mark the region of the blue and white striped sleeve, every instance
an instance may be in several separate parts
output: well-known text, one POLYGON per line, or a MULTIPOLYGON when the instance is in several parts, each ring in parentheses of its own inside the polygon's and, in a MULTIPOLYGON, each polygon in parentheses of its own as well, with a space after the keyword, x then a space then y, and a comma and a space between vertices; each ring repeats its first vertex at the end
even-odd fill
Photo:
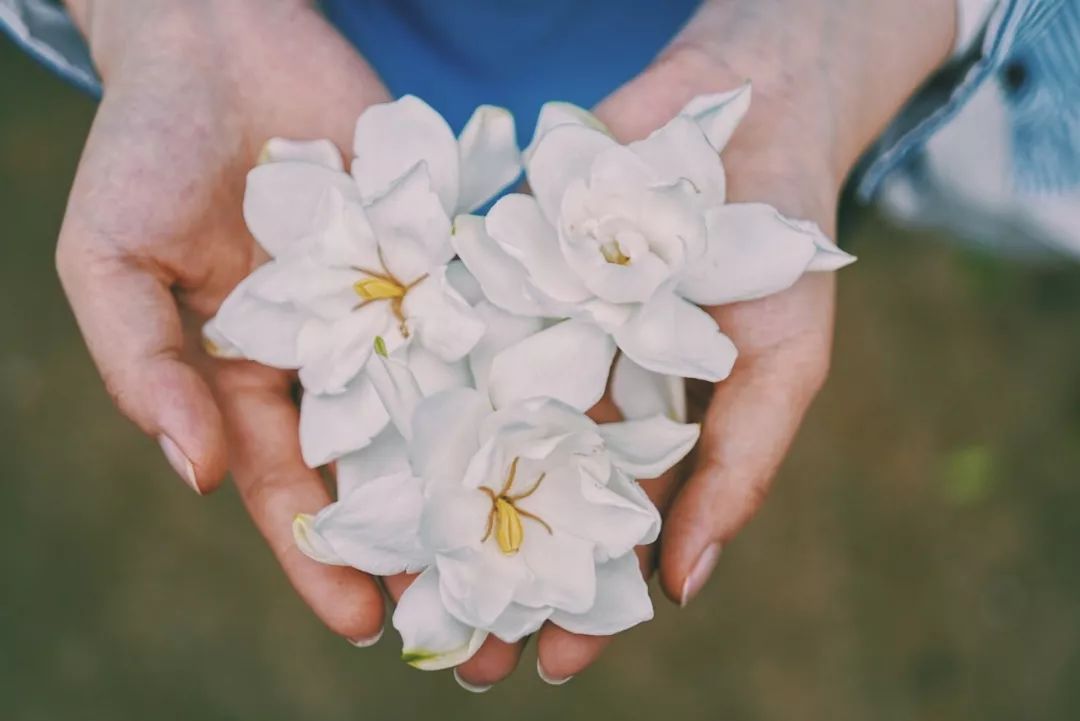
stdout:
POLYGON ((101 96, 101 84, 92 62, 88 47, 66 11, 60 4, 41 0, 0 0, 0 29, 38 61, 75 86, 96 97, 101 96))
POLYGON ((986 83, 1000 84, 1007 99, 1008 122, 1011 128, 1014 181, 1019 188, 1058 188, 1080 182, 1080 0, 1001 0, 989 3, 979 0, 958 0, 958 50, 961 54, 907 106, 866 157, 857 179, 858 195, 865 200, 874 197, 887 175, 908 165, 933 136, 945 127, 986 83))

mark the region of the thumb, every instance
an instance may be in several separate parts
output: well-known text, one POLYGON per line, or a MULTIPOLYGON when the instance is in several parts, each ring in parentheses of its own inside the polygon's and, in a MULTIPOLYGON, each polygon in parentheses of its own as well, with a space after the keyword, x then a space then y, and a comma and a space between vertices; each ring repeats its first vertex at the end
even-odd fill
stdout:
POLYGON ((194 491, 202 495, 216 488, 225 472, 226 452, 222 419, 207 385, 194 368, 181 360, 184 335, 176 302, 166 282, 143 263, 119 257, 101 257, 85 249, 90 246, 85 237, 64 229, 57 253, 58 273, 88 347, 109 392, 117 407, 147 434, 156 439, 170 465, 194 491))

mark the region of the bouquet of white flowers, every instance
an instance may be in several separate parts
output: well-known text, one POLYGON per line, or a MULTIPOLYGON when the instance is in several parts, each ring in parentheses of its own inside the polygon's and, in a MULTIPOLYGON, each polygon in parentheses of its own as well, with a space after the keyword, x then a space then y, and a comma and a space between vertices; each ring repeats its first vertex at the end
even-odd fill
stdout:
POLYGON ((681 379, 723 380, 736 362, 736 348, 699 305, 718 305, 762 297, 790 287, 805 271, 833 271, 853 261, 812 223, 788 219, 767 204, 726 203, 722 150, 750 104, 750 85, 697 99, 647 139, 622 146, 591 113, 561 102, 544 105, 530 147, 518 151, 513 117, 500 107, 479 107, 457 139, 440 115, 415 96, 371 107, 358 119, 350 173, 331 142, 272 140, 248 178, 243 212, 251 233, 272 258, 238 285, 203 331, 210 353, 298 371, 304 389, 299 430, 304 459, 313 467, 336 461, 337 502, 294 521, 295 542, 311 558, 376 574, 420 573, 401 598, 392 621, 404 639, 403 659, 421 669, 455 667, 473 655, 490 633, 510 643, 536 631, 546 620, 578 634, 612 634, 652 618, 652 606, 633 548, 656 540, 661 518, 637 481, 658 476, 681 460, 697 442, 698 426, 685 423, 681 379), (609 387, 625 421, 597 424, 585 415, 609 387), (484 217, 471 215, 519 177, 523 165, 532 194, 503 195, 484 217))

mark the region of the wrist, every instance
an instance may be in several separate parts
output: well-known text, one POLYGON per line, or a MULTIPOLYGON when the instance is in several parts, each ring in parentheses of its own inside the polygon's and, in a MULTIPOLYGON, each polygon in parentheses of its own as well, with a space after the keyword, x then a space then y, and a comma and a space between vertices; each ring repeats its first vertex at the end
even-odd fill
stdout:
POLYGON ((227 3, 216 3, 211 0, 63 0, 73 20, 86 39, 95 65, 105 84, 131 59, 136 66, 168 57, 186 58, 190 61, 211 48, 212 39, 225 39, 231 46, 261 31, 262 25, 301 10, 314 11, 314 0, 231 0, 227 3))
POLYGON ((665 59, 686 66, 698 66, 688 72, 711 72, 731 85, 749 79, 754 83, 754 121, 772 126, 770 137, 791 140, 781 152, 805 155, 806 163, 825 163, 839 188, 855 162, 921 84, 948 58, 955 38, 955 0, 812 0, 707 0, 696 16, 665 52, 665 59))

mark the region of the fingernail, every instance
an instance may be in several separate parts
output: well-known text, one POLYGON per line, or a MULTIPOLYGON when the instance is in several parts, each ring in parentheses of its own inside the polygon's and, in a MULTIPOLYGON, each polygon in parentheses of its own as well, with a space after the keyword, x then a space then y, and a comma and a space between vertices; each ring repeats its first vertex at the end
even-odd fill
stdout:
POLYGON ((373 646, 382 638, 385 628, 383 626, 375 635, 365 638, 352 638, 346 639, 350 644, 358 648, 365 648, 373 646))
POLYGON ((537 659, 536 669, 538 677, 546 684, 554 686, 559 686, 564 684, 571 680, 574 677, 572 675, 561 679, 550 677, 544 670, 539 659, 537 659))
POLYGON ((174 441, 166 435, 161 435, 158 439, 161 448, 169 463, 181 477, 200 497, 202 492, 197 482, 195 471, 193 464, 174 441))
POLYGON ((719 542, 714 542, 705 548, 698 558, 683 584, 680 602, 680 607, 685 607, 701 590, 716 565, 721 553, 722 547, 719 542))
POLYGON ((484 693, 491 689, 493 685, 474 685, 467 682, 461 678, 457 669, 455 668, 453 672, 453 676, 458 685, 470 693, 479 694, 484 693))

